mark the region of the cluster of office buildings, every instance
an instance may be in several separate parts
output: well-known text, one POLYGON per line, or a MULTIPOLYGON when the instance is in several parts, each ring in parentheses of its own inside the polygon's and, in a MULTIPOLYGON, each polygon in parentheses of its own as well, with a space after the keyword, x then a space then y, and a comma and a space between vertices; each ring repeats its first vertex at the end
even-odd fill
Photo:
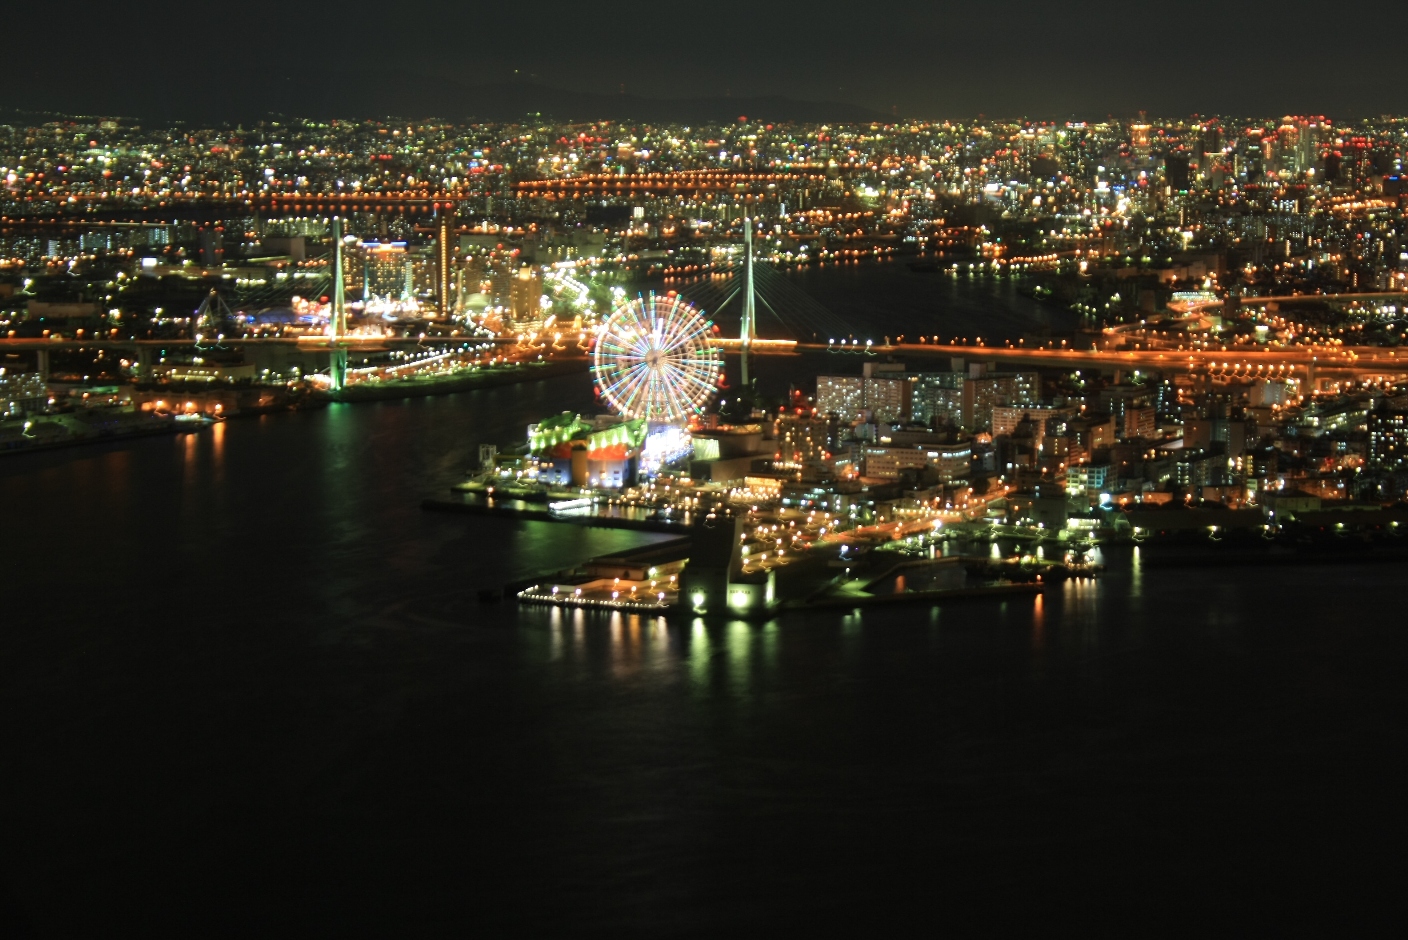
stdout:
POLYGON ((1001 363, 955 360, 945 372, 894 362, 867 363, 861 375, 818 375, 812 422, 824 417, 825 457, 793 445, 793 463, 774 465, 792 471, 795 480, 858 480, 882 487, 897 483, 908 500, 948 506, 984 499, 992 517, 1061 528, 1073 514, 1098 519, 1101 513, 1153 506, 1242 508, 1246 507, 1376 505, 1408 494, 1408 394, 1391 385, 1349 383, 1313 394, 1302 379, 1250 375, 1232 378, 1180 371, 1075 370, 1001 371, 1001 363))

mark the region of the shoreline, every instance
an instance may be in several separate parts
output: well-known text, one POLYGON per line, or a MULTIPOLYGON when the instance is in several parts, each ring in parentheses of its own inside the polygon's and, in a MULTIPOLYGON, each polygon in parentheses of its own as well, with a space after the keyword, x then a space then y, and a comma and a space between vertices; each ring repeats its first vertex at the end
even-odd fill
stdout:
MULTIPOLYGON (((224 416, 224 420, 230 421, 296 411, 325 408, 334 402, 353 404, 427 397, 522 384, 533 381, 551 379, 587 371, 591 361, 585 357, 526 365, 512 370, 498 370, 449 376, 439 380, 387 383, 366 387, 355 386, 340 393, 314 393, 280 405, 242 409, 224 416)), ((134 439, 175 434, 200 433, 208 424, 192 425, 174 424, 169 427, 146 427, 127 431, 105 432, 62 440, 0 449, 0 457, 44 452, 87 445, 118 443, 134 439)))
POLYGON ((682 522, 593 515, 568 516, 554 515, 551 511, 487 505, 483 503, 427 498, 421 502, 421 509, 428 511, 487 516, 501 516, 520 520, 557 523, 586 527, 625 529, 673 534, 689 533, 693 527, 682 522))
POLYGON ((1049 585, 1041 582, 1025 583, 995 584, 930 591, 907 591, 891 594, 860 594, 842 596, 832 595, 811 600, 779 605, 780 611, 801 611, 821 608, 860 607, 907 603, 937 603, 947 600, 981 598, 996 596, 1041 594, 1049 585))
POLYGON ((105 432, 53 441, 44 442, 11 448, 0 448, 0 457, 40 453, 89 445, 121 443, 134 439, 197 433, 203 429, 204 425, 188 426, 173 423, 170 427, 144 427, 126 431, 112 432, 105 432))
MULTIPOLYGON (((1408 546, 1389 545, 1358 547, 1340 551, 1317 549, 1231 551, 1215 547, 1175 547, 1149 542, 1137 543, 1122 539, 1112 539, 1103 543, 1108 546, 1123 545, 1145 549, 1140 565, 1150 568, 1202 567, 1225 565, 1241 566, 1312 565, 1340 564, 1358 561, 1380 563, 1408 562, 1408 546)), ((428 511, 484 516, 499 516, 530 521, 558 523, 582 527, 594 527, 686 535, 694 530, 691 524, 679 521, 598 515, 557 515, 546 509, 486 504, 482 502, 429 497, 422 500, 421 509, 428 511)), ((875 583, 906 567, 934 564, 933 560, 898 563, 871 577, 868 581, 875 583)), ((978 556, 956 555, 938 559, 942 562, 974 561, 978 556)))
POLYGON ((588 371, 590 360, 585 357, 526 364, 511 370, 477 371, 446 376, 442 378, 371 383, 348 386, 337 392, 322 392, 318 397, 321 401, 351 403, 422 397, 518 384, 588 371))

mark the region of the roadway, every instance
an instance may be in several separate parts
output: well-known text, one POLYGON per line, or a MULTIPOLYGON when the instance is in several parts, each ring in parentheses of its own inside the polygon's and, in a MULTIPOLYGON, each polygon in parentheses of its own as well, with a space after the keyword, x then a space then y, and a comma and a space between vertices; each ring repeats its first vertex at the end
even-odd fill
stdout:
POLYGON ((99 348, 123 348, 127 349, 187 347, 280 347, 306 349, 323 349, 334 346, 345 349, 373 351, 433 345, 494 343, 505 346, 518 345, 517 338, 489 338, 468 336, 374 336, 344 335, 335 341, 329 336, 316 334, 297 336, 258 337, 223 337, 217 341, 207 338, 198 341, 193 338, 144 339, 97 336, 87 339, 28 337, 0 338, 0 351, 71 350, 99 348))
MULTIPOLYGON (((1125 370, 1224 370, 1238 366, 1270 368, 1284 367, 1316 374, 1389 375, 1408 374, 1408 349, 1400 357, 1397 350, 1374 347, 1337 347, 1329 350, 1304 347, 1255 348, 1245 347, 1223 350, 1123 350, 902 343, 867 347, 867 351, 880 355, 900 355, 916 357, 953 358, 1051 368, 1125 370)), ((837 346, 799 343, 786 349, 784 353, 840 351, 837 346)), ((772 349, 754 347, 755 355, 773 354, 772 349)))
MULTIPOLYGON (((1375 347, 1237 347, 1225 350, 1107 349, 897 343, 864 347, 865 353, 923 358, 952 358, 1059 369, 1235 371, 1239 369, 1267 371, 1292 370, 1315 376, 1347 376, 1408 375, 1408 351, 1375 347)), ((371 352, 390 349, 493 342, 503 346, 519 346, 517 337, 486 338, 465 336, 343 336, 335 342, 323 334, 291 337, 224 337, 218 346, 317 349, 338 348, 371 352)), ((0 337, 0 351, 69 350, 99 348, 131 349, 197 346, 195 339, 126 339, 96 336, 91 339, 0 337)), ((751 346, 752 356, 795 355, 801 352, 845 353, 840 347, 787 341, 758 341, 751 346)), ((723 344, 728 352, 737 350, 737 341, 723 344)), ((200 346, 217 345, 204 340, 200 346)))

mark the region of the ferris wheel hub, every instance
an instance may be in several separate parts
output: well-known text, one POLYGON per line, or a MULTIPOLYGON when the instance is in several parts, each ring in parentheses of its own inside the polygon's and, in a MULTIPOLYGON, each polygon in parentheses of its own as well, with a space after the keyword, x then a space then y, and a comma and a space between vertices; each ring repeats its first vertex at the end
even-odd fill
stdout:
POLYGON ((684 424, 703 409, 717 389, 722 362, 720 352, 710 333, 712 325, 691 306, 675 296, 656 297, 652 292, 621 304, 610 314, 598 333, 593 354, 595 381, 601 394, 623 417, 667 424, 684 424))

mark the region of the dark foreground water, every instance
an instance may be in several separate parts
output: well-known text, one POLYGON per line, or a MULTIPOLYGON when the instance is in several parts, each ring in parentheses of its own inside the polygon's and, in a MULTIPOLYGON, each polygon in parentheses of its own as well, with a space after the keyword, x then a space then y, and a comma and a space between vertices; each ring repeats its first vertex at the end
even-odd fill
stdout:
POLYGON ((1404 834, 1405 574, 1403 567, 1150 571, 1116 552, 1107 578, 1034 599, 708 623, 476 604, 476 591, 646 538, 633 533, 423 513, 418 502, 460 478, 481 441, 513 441, 542 413, 592 407, 584 378, 440 397, 232 421, 196 436, 0 460, 5 556, 0 658, 0 934, 496 936, 889 933, 897 926, 970 933, 1017 925, 1203 929, 1350 924, 1380 911, 1401 885, 1404 834))

